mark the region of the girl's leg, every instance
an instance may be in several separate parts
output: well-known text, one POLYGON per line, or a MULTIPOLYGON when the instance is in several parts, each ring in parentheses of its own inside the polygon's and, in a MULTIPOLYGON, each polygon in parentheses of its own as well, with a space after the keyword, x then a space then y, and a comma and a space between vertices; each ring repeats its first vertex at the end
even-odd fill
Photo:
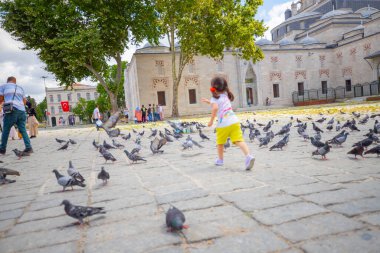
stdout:
POLYGON ((222 144, 218 144, 220 145, 217 145, 218 158, 219 160, 223 160, 224 150, 224 145, 222 144))
POLYGON ((245 142, 241 141, 239 142, 235 142, 234 144, 236 145, 241 149, 245 156, 249 155, 249 149, 245 142))

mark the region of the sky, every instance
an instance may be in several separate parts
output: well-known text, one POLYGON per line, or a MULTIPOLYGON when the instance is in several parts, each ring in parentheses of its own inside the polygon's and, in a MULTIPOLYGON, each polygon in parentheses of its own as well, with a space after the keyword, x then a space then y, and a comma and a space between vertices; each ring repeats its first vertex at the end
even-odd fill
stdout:
MULTIPOLYGON (((8 76, 15 76, 17 79, 17 83, 23 87, 27 96, 29 95, 37 100, 37 102, 41 102, 45 96, 45 86, 50 87, 54 87, 58 85, 58 83, 55 79, 54 75, 44 70, 45 64, 40 61, 35 51, 31 50, 22 50, 23 44, 20 42, 13 39, 10 34, 5 31, 0 27, 0 84, 5 83, 8 76), (42 76, 45 76, 45 84, 42 76)), ((281 23, 284 19, 284 11, 288 8, 290 8, 292 1, 280 0, 264 0, 264 4, 260 7, 256 16, 256 19, 264 21, 269 28, 265 34, 266 39, 271 39, 270 32, 271 29, 281 23)), ((123 55, 121 59, 128 61, 132 58, 132 56, 136 49, 136 45, 129 45, 129 47, 123 55)), ((81 83, 88 84, 95 84, 83 79, 81 83)))

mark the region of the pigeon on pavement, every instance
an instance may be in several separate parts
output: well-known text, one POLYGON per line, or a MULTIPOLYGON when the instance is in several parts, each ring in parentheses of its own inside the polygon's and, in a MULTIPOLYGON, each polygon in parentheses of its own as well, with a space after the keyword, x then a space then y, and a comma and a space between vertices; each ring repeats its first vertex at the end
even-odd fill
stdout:
POLYGON ((81 225, 85 222, 82 221, 87 217, 97 214, 105 214, 104 207, 93 207, 81 206, 77 206, 72 204, 67 200, 63 200, 61 204, 62 205, 64 205, 64 209, 66 214, 71 217, 78 220, 81 225))
POLYGON ((69 167, 67 171, 68 175, 72 177, 76 180, 80 182, 84 182, 85 180, 83 176, 81 175, 77 169, 75 169, 72 163, 72 161, 69 161, 69 167))
POLYGON ((66 140, 62 140, 62 139, 55 138, 56 141, 61 144, 61 143, 68 142, 66 140))
POLYGON ((0 185, 2 184, 13 183, 17 181, 6 178, 8 176, 6 175, 11 175, 20 176, 20 173, 18 171, 10 169, 2 168, 0 168, 0 185))
POLYGON ((184 224, 186 220, 184 215, 180 210, 173 206, 171 206, 167 212, 166 215, 166 224, 170 232, 171 231, 179 231, 183 229, 187 229, 188 227, 189 226, 185 225, 184 224))
POLYGON ((59 150, 66 150, 68 147, 70 142, 68 141, 67 140, 66 144, 65 144, 58 149, 59 150))
POLYGON ((377 158, 378 157, 380 156, 380 145, 379 145, 377 146, 376 146, 366 151, 364 154, 377 154, 377 158))
POLYGON ((97 149, 99 149, 99 146, 97 142, 94 141, 96 140, 93 140, 92 145, 97 149))
POLYGON ((108 172, 106 171, 105 171, 104 167, 101 167, 101 170, 98 175, 98 179, 99 179, 103 180, 103 184, 107 184, 107 180, 111 179, 110 178, 110 176, 108 172))
POLYGON ((71 139, 69 139, 70 144, 74 144, 73 145, 77 144, 77 142, 71 139))
POLYGON ((322 142, 318 140, 314 139, 314 137, 310 137, 311 143, 312 145, 318 148, 320 148, 324 146, 325 144, 322 142))
POLYGON ((21 159, 21 157, 26 156, 30 156, 30 153, 28 152, 21 151, 17 149, 14 149, 12 150, 19 159, 21 159))
POLYGON ((201 138, 203 142, 205 139, 210 140, 209 137, 208 137, 204 134, 203 134, 201 129, 199 129, 199 135, 201 138))
POLYGON ((73 191, 73 186, 78 186, 83 187, 87 186, 85 184, 76 180, 70 176, 64 176, 59 173, 55 168, 53 171, 54 172, 57 179, 58 184, 62 186, 63 186, 63 190, 61 191, 65 191, 66 187, 71 187, 73 191))
POLYGON ((117 149, 115 147, 109 144, 104 140, 103 145, 104 148, 107 149, 117 149))
POLYGON ((351 154, 355 156, 355 160, 356 158, 356 156, 359 155, 363 158, 365 157, 363 157, 364 147, 362 146, 357 146, 355 147, 346 154, 351 154))
POLYGON ((125 146, 119 143, 115 140, 113 138, 112 142, 115 147, 120 148, 124 148, 125 146))
POLYGON ((321 155, 323 160, 324 159, 327 160, 326 155, 326 154, 331 151, 330 150, 331 146, 330 146, 327 141, 324 146, 320 148, 319 148, 312 153, 312 156, 317 155, 321 155))
POLYGON ((124 150, 124 153, 127 155, 128 159, 132 161, 132 163, 134 163, 140 161, 148 161, 143 158, 135 154, 132 154, 126 150, 124 150))

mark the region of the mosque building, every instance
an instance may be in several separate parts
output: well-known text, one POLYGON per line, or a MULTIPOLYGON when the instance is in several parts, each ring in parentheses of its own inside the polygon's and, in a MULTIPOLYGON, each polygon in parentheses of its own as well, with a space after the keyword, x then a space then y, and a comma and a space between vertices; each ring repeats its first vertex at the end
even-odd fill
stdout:
MULTIPOLYGON (((255 42, 263 50, 265 58, 255 63, 241 59, 229 50, 225 50, 223 60, 216 60, 203 56, 197 56, 184 69, 179 89, 179 115, 191 115, 209 112, 209 107, 201 103, 201 97, 210 97, 209 87, 211 79, 216 76, 222 76, 226 78, 235 97, 233 107, 237 109, 250 107, 257 108, 265 106, 268 99, 273 106, 282 106, 335 101, 337 99, 378 95, 380 91, 379 83, 380 77, 380 0, 303 0, 293 3, 285 13, 285 20, 280 24, 271 30, 271 40, 263 38, 255 42)), ((125 81, 124 85, 127 107, 133 109, 138 106, 152 104, 162 104, 166 115, 170 116, 172 99, 171 55, 169 48, 163 45, 153 46, 148 43, 135 52, 125 72, 125 81)), ((176 50, 180 51, 180 45, 176 45, 176 50)))

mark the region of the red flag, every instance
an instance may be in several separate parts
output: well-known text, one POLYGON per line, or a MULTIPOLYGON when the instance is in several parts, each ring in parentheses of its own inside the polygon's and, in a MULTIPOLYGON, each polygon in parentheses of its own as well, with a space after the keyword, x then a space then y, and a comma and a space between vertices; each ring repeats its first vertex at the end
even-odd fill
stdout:
POLYGON ((69 108, 70 110, 69 106, 69 102, 67 101, 61 101, 61 104, 63 112, 69 112, 69 108))

